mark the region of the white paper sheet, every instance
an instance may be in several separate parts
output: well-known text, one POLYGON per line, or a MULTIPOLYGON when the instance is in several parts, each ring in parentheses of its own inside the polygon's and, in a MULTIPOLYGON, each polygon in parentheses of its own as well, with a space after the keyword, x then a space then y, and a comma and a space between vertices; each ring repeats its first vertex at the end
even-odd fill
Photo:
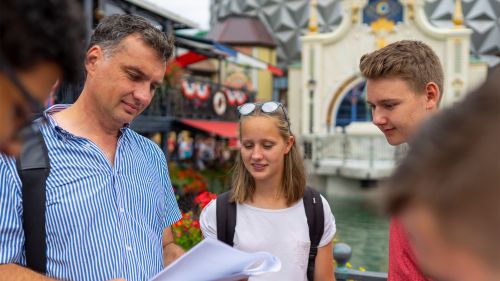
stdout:
POLYGON ((281 261, 277 258, 266 252, 247 253, 233 248, 217 240, 207 238, 194 247, 150 280, 153 281, 227 281, 239 280, 251 276, 258 275, 269 272, 278 272, 281 268, 281 261))

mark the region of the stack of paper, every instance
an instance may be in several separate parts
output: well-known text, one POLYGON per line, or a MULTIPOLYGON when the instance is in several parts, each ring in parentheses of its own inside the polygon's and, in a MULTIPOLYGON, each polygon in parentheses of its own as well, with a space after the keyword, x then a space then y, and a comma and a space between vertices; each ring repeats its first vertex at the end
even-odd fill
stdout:
POLYGON ((248 277, 270 272, 278 272, 281 268, 281 263, 279 259, 266 252, 247 253, 233 248, 217 240, 207 238, 194 247, 154 277, 151 281, 168 281, 172 280, 187 281, 207 281, 211 280, 224 281, 240 280, 248 277))

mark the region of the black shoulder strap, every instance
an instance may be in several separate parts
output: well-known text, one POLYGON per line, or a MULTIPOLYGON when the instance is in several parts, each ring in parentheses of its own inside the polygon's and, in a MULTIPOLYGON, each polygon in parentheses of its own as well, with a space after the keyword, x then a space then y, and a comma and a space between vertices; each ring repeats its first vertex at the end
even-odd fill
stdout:
POLYGON ((216 210, 217 232, 217 239, 227 244, 232 247, 233 243, 234 236, 236 223, 236 203, 229 201, 231 194, 230 191, 218 195, 216 202, 216 210))
POLYGON ((47 147, 38 126, 33 125, 22 130, 21 136, 24 141, 22 151, 16 162, 18 173, 22 182, 23 227, 25 235, 25 247, 27 267, 35 271, 42 273, 46 273, 46 239, 45 224, 46 180, 50 171, 50 166, 47 147))
POLYGON ((321 197, 319 192, 315 190, 310 187, 307 187, 303 198, 304 206, 309 229, 310 245, 310 250, 308 263, 307 276, 309 281, 314 280, 314 274, 315 260, 318 250, 318 246, 323 235, 324 229, 324 218, 323 205, 321 197))

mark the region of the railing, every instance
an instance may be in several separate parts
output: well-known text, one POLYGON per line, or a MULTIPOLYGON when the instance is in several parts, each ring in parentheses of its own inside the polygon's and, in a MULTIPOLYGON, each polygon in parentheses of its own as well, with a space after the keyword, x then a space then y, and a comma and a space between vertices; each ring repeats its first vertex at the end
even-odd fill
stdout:
MULTIPOLYGON (((212 120, 234 121, 238 119, 236 107, 240 104, 232 102, 228 95, 228 91, 245 93, 246 101, 254 101, 256 93, 242 90, 239 90, 201 79, 197 79, 190 77, 186 77, 182 79, 192 84, 201 85, 209 88, 209 95, 202 99, 196 96, 188 99, 183 93, 181 85, 173 87, 163 84, 157 91, 153 99, 148 107, 141 115, 147 117, 151 116, 158 117, 167 117, 197 119, 212 120), (226 110, 223 114, 215 112, 214 93, 221 92, 225 99, 226 110)), ((58 91, 56 97, 56 103, 74 103, 83 88, 83 82, 76 85, 62 85, 58 91)))
POLYGON ((313 168, 312 173, 321 174, 336 174, 348 177, 362 179, 377 179, 387 177, 390 173, 398 159, 403 155, 403 148, 389 145, 383 135, 359 135, 361 134, 352 135, 341 133, 323 136, 303 136, 304 153, 305 159, 310 163, 313 168))
POLYGON ((195 87, 201 87, 208 89, 208 96, 201 97, 194 94, 188 97, 185 93, 182 85, 174 87, 162 86, 155 95, 150 105, 143 114, 145 116, 170 116, 180 118, 211 120, 236 121, 238 119, 237 110, 238 102, 231 100, 228 93, 235 92, 242 93, 245 97, 245 101, 253 101, 256 93, 242 90, 239 90, 204 80, 192 78, 185 78, 181 81, 195 87), (217 113, 215 107, 222 106, 220 102, 224 103, 225 109, 224 113, 217 113), (216 93, 222 94, 224 101, 218 100, 219 104, 213 99, 216 93))
POLYGON ((333 250, 333 255, 335 260, 337 264, 335 271, 335 276, 337 281, 345 281, 349 280, 360 281, 387 281, 387 273, 380 272, 364 271, 355 270, 347 268, 346 264, 350 260, 352 253, 351 247, 344 243, 337 243, 333 250))

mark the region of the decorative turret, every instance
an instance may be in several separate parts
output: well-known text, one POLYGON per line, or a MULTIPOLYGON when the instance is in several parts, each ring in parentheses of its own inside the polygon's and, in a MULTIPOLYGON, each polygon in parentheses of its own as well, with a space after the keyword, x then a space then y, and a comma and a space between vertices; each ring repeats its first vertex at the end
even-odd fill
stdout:
POLYGON ((452 20, 455 26, 455 28, 459 28, 463 27, 463 23, 464 19, 462 9, 462 5, 461 0, 455 0, 455 5, 454 12, 452 20))
POLYGON ((317 33, 318 29, 317 10, 317 0, 311 0, 310 3, 310 12, 309 23, 308 28, 310 33, 317 33))

